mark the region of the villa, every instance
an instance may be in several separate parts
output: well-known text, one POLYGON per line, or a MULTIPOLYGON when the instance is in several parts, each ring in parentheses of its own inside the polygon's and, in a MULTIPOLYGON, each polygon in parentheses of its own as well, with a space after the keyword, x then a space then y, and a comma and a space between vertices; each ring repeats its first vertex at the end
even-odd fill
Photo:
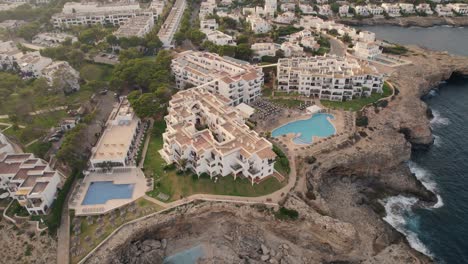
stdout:
POLYGON ((406 14, 414 14, 415 12, 414 5, 409 3, 399 3, 400 9, 401 7, 401 12, 405 13, 406 14))
POLYGON ((445 16, 452 16, 454 15, 451 7, 440 4, 437 4, 435 10, 437 12, 438 16, 444 17, 445 16))
POLYGON ((353 48, 355 56, 362 59, 367 59, 372 60, 374 59, 381 54, 382 54, 382 50, 381 50, 379 45, 376 44, 375 33, 367 31, 361 31, 359 34, 358 40, 355 44, 353 48))
POLYGON ((230 100, 230 105, 237 105, 241 103, 248 103, 253 101, 260 96, 260 91, 264 76, 261 68, 251 65, 247 62, 231 58, 226 56, 222 57, 214 53, 193 51, 190 50, 179 53, 172 61, 171 68, 176 80, 176 85, 178 89, 185 89, 187 84, 195 86, 204 85, 209 91, 222 95, 230 100))
POLYGON ((213 14, 215 9, 216 9, 216 2, 213 0, 206 0, 208 1, 203 1, 200 5, 199 15, 199 19, 202 20, 206 18, 208 16, 213 14))
POLYGON ((77 37, 74 36, 69 34, 63 33, 58 33, 47 32, 43 33, 40 33, 33 37, 32 42, 34 44, 36 44, 48 47, 55 47, 66 41, 68 39, 70 39, 72 43, 78 41, 77 37))
POLYGON ((330 5, 326 4, 324 5, 319 5, 318 7, 319 9, 318 14, 322 15, 323 16, 331 16, 333 13, 331 9, 330 5))
POLYGON ((289 11, 294 12, 296 7, 295 3, 285 3, 280 5, 280 9, 282 12, 286 12, 289 11))
POLYGON ((304 55, 304 52, 303 47, 302 47, 298 44, 294 42, 283 42, 281 45, 281 49, 283 52, 285 57, 289 58, 290 57, 299 57, 304 55))
POLYGON ((342 17, 347 17, 351 15, 349 12, 349 5, 341 5, 339 8, 339 16, 342 17))
POLYGON ((204 32, 212 30, 217 30, 219 26, 215 19, 205 19, 200 21, 200 29, 203 33, 204 32))
POLYGON ((452 10, 458 14, 463 15, 468 15, 468 4, 460 3, 451 3, 446 5, 448 6, 448 7, 452 9, 452 10))
POLYGON ((373 92, 382 93, 383 82, 383 75, 379 74, 375 68, 367 64, 359 64, 357 60, 349 58, 333 56, 317 56, 315 57, 309 57, 285 59, 280 59, 277 66, 278 78, 278 89, 288 92, 297 92, 309 96, 313 96, 325 100, 340 101, 349 100, 363 96, 370 96, 373 92))
POLYGON ((295 13, 287 11, 289 12, 285 12, 277 16, 274 21, 275 23, 284 24, 290 24, 296 20, 296 18, 295 13))
POLYGON ((272 144, 252 130, 244 123, 244 117, 239 109, 230 106, 230 100, 223 96, 213 94, 204 88, 194 88, 178 92, 169 103, 168 114, 165 118, 167 127, 163 137, 164 143, 160 153, 168 164, 176 163, 181 167, 190 169, 199 176, 206 173, 209 177, 233 175, 234 177, 243 176, 247 178, 254 184, 273 174, 276 155, 272 150, 272 144))
POLYGON ((378 16, 382 15, 384 10, 383 8, 374 4, 370 4, 366 6, 368 7, 367 8, 369 15, 378 16))
POLYGON ((371 15, 370 14, 367 6, 361 5, 357 5, 359 6, 355 6, 355 8, 354 8, 357 15, 366 17, 367 16, 371 15))
POLYGON ((217 45, 229 45, 234 46, 237 44, 236 43, 232 36, 229 35, 217 30, 205 30, 204 32, 206 35, 207 40, 217 45))
POLYGON ((92 150, 91 158, 89 162, 92 169, 102 169, 118 167, 123 168, 135 166, 134 157, 137 150, 136 143, 137 145, 138 136, 141 129, 141 124, 140 119, 136 116, 127 99, 124 97, 120 99, 120 103, 113 109, 107 121, 105 129, 96 145, 92 150))
POLYGON ((8 154, 0 159, 0 189, 7 190, 13 198, 17 200, 21 206, 25 207, 29 214, 33 215, 42 214, 47 214, 48 210, 51 206, 56 197, 57 190, 61 181, 62 177, 59 172, 51 169, 48 163, 41 159, 35 158, 33 154, 8 154))
POLYGON ((272 42, 268 43, 256 43, 251 46, 251 48, 255 55, 260 58, 264 56, 269 56, 273 57, 276 56, 276 52, 280 49, 280 45, 275 43, 270 43, 272 42))
POLYGON ((397 17, 401 16, 400 10, 400 6, 397 4, 383 3, 381 6, 390 17, 397 17))
POLYGON ((422 3, 416 6, 416 11, 422 13, 424 13, 428 15, 432 15, 433 13, 433 12, 430 5, 426 3, 422 3))
POLYGON ((250 15, 247 18, 247 22, 249 22, 251 27, 252 31, 257 34, 262 33, 266 33, 270 31, 271 30, 271 26, 269 22, 262 18, 258 16, 254 16, 250 15))

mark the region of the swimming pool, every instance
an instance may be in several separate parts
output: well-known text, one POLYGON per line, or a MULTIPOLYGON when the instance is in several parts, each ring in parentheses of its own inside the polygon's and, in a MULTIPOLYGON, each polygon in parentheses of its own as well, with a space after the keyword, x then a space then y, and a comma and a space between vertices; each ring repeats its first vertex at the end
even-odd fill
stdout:
POLYGON ((280 136, 292 133, 299 135, 292 141, 297 144, 309 144, 313 143, 313 136, 322 137, 327 137, 332 135, 336 133, 335 127, 333 125, 328 119, 334 119, 334 115, 322 113, 318 113, 313 115, 309 119, 303 120, 299 120, 288 123, 272 131, 272 136, 275 137, 280 137, 280 136))
POLYGON ((82 202, 82 205, 86 205, 105 204, 108 200, 117 199, 127 199, 132 198, 134 186, 134 184, 115 184, 111 181, 101 181, 97 182, 91 182, 89 186, 85 197, 82 202))

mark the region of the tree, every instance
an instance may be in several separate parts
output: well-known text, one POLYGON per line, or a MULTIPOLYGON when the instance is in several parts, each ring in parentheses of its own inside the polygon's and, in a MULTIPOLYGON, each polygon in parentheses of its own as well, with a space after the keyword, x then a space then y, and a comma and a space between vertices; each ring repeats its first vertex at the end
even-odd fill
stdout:
POLYGON ((29 23, 22 26, 18 29, 17 34, 18 36, 23 38, 29 41, 31 41, 34 36, 40 31, 40 24, 36 23, 38 22, 32 22, 34 23, 29 23))
POLYGON ((128 48, 130 49, 125 49, 120 51, 119 55, 119 59, 121 62, 124 61, 139 58, 141 58, 145 55, 136 48, 128 48))
POLYGON ((205 39, 206 35, 198 29, 191 29, 191 30, 187 32, 188 36, 188 37, 192 42, 195 45, 199 46, 202 42, 205 39))
POLYGON ((352 43, 352 39, 349 35, 348 33, 345 33, 342 38, 343 42, 348 43, 352 43))
POLYGON ((236 51, 235 58, 248 61, 250 60, 253 54, 253 52, 249 45, 245 43, 240 43, 242 44, 237 45, 236 51))
POLYGON ((340 5, 337 3, 335 2, 330 5, 331 9, 335 14, 339 13, 339 9, 340 5))

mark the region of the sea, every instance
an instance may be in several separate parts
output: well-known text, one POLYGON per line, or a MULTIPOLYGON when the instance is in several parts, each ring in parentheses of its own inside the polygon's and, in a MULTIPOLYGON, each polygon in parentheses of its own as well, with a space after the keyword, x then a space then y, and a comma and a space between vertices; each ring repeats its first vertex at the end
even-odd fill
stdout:
MULTIPOLYGON (((431 126, 435 139, 435 143, 429 150, 413 152, 412 157, 408 164, 411 170, 424 185, 438 195, 438 202, 430 208, 420 208, 413 206, 417 203, 417 199, 413 197, 398 196, 389 198, 383 201, 387 212, 385 220, 406 236, 411 246, 415 249, 431 257, 436 263, 457 264, 468 263, 468 78, 456 78, 442 83, 423 98, 433 111, 434 117, 431 122, 431 126)), ((436 50, 448 51, 453 54, 468 56, 468 28, 439 26, 430 28, 411 27, 407 28, 391 26, 369 26, 360 28, 377 33, 377 38, 400 44, 415 44, 436 50)))

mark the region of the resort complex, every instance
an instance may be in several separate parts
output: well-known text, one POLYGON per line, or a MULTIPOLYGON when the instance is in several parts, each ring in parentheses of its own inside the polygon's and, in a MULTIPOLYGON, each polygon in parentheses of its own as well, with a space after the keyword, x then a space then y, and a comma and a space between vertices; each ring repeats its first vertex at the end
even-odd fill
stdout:
POLYGON ((361 63, 354 59, 334 56, 326 56, 306 57, 286 59, 280 59, 277 66, 278 76, 278 89, 288 92, 297 92, 308 96, 312 96, 324 100, 340 101, 349 100, 363 96, 370 96, 371 93, 382 93, 383 82, 384 83, 382 74, 378 73, 376 69, 370 65, 361 63))
POLYGON ((33 154, 7 154, 2 157, 2 153, 0 153, 0 190, 7 190, 12 198, 18 201, 21 206, 25 207, 30 215, 46 214, 51 206, 56 197, 57 190, 63 177, 59 172, 51 169, 48 163, 41 159, 35 158, 33 154))
POLYGON ((208 174, 211 178, 215 176, 226 176, 231 174, 236 177, 241 175, 256 183, 268 176, 273 174, 276 154, 272 150, 272 144, 252 130, 244 123, 244 118, 238 109, 229 105, 230 100, 220 95, 213 94, 205 88, 194 88, 178 92, 169 103, 168 114, 165 118, 167 126, 166 132, 163 134, 164 144, 160 153, 168 164, 176 163, 183 169, 187 168, 192 170, 199 176, 204 173, 208 174))
POLYGON ((185 89, 187 85, 198 86, 203 86, 212 93, 220 94, 229 100, 229 105, 235 105, 252 102, 260 96, 261 88, 264 76, 261 68, 252 65, 247 62, 231 58, 226 56, 222 57, 216 54, 206 52, 190 51, 180 52, 173 60, 171 67, 176 79, 176 85, 178 89, 185 89))

